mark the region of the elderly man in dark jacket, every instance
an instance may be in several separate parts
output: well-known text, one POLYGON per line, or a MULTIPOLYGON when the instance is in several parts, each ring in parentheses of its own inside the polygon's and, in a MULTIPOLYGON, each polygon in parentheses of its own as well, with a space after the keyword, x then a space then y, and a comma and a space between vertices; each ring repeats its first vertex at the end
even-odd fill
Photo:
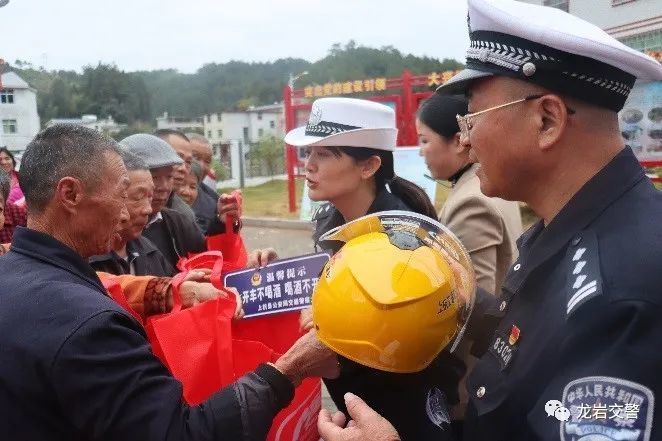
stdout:
POLYGON ((127 151, 122 151, 122 158, 130 180, 126 205, 130 217, 123 224, 118 236, 114 241, 112 250, 105 254, 91 257, 89 263, 95 270, 117 275, 130 274, 141 276, 149 275, 160 277, 166 277, 173 276, 177 270, 167 261, 159 249, 147 238, 141 235, 152 213, 151 202, 154 190, 154 183, 147 165, 143 160, 127 151))
POLYGON ((127 212, 125 205, 129 180, 116 143, 92 130, 76 126, 55 126, 43 130, 28 146, 23 157, 20 181, 29 210, 28 227, 17 229, 10 251, 0 258, 0 331, 3 340, 0 346, 0 431, 3 439, 20 440, 226 440, 263 440, 274 416, 293 399, 294 388, 304 377, 312 375, 337 375, 337 363, 331 353, 318 342, 314 333, 305 334, 276 364, 263 364, 228 387, 216 393, 199 406, 190 407, 183 403, 182 387, 152 353, 143 328, 132 316, 109 297, 87 261, 90 256, 107 252, 127 212))
POLYGON ((154 184, 154 193, 152 201, 152 214, 147 225, 144 230, 143 235, 153 242, 165 257, 169 264, 175 268, 180 257, 187 257, 189 253, 198 253, 206 250, 205 240, 195 221, 194 215, 190 218, 173 209, 167 208, 167 204, 173 192, 174 167, 181 164, 182 160, 168 143, 154 135, 144 134, 134 134, 119 142, 122 149, 137 156, 145 162, 150 170, 154 184))

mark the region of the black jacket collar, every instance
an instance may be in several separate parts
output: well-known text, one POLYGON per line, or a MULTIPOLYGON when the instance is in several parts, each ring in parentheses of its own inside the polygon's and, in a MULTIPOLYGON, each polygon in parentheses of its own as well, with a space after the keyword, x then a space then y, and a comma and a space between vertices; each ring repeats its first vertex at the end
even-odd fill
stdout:
POLYGON ((92 267, 78 254, 75 251, 51 236, 34 230, 23 227, 16 227, 12 241, 11 252, 15 252, 36 259, 64 270, 81 279, 96 289, 105 294, 106 292, 92 267))
MULTIPOLYGON (((328 210, 324 209, 320 210, 320 215, 315 217, 316 225, 313 235, 313 239, 317 248, 319 238, 325 233, 346 223, 340 212, 334 206, 330 205, 328 210)), ((367 211, 366 215, 383 211, 392 210, 397 210, 412 211, 401 199, 385 188, 378 192, 374 200, 367 211)), ((331 241, 327 241, 322 248, 327 249, 328 244, 334 253, 342 246, 342 242, 331 241)))
POLYGON ((638 183, 646 178, 644 171, 629 147, 620 152, 576 193, 551 222, 545 227, 542 220, 537 223, 521 236, 517 243, 520 251, 520 259, 523 271, 510 275, 504 284, 512 291, 516 290, 529 273, 565 247, 568 242, 574 238, 581 240, 578 234, 600 216, 607 208, 638 183))

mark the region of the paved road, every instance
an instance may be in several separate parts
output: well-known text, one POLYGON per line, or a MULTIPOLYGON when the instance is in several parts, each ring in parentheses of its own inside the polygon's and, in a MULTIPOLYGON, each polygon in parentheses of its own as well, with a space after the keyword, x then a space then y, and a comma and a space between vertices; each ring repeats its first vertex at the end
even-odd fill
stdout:
POLYGON ((249 251, 259 248, 273 247, 278 253, 280 258, 290 257, 304 254, 308 254, 314 251, 311 236, 311 230, 295 229, 284 229, 253 227, 245 226, 242 229, 242 235, 249 251))

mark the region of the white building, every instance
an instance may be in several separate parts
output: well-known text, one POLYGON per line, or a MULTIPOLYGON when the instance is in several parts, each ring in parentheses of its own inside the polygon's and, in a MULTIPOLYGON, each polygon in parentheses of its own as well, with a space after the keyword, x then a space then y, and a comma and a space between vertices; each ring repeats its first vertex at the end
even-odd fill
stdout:
POLYGON ((284 137, 284 113, 282 104, 269 105, 252 107, 245 111, 239 112, 224 112, 220 114, 215 113, 203 116, 204 126, 204 134, 215 147, 228 144, 232 141, 240 141, 246 146, 257 143, 262 137, 272 135, 278 137, 284 137))
POLYGON ((83 126, 111 136, 119 132, 128 126, 125 124, 119 124, 110 116, 104 119, 98 119, 96 115, 82 115, 81 118, 62 118, 52 119, 46 124, 46 128, 56 124, 74 124, 83 126))
POLYGON ((653 55, 659 59, 662 48, 662 2, 658 0, 520 0, 529 3, 556 7, 597 25, 618 40, 633 48, 653 55))
POLYGON ((175 117, 169 116, 168 112, 164 112, 162 116, 156 118, 157 129, 167 129, 176 130, 184 132, 203 130, 203 123, 202 118, 193 118, 175 117))
POLYGON ((274 136, 282 139, 285 134, 284 109, 283 104, 277 104, 251 107, 245 111, 241 111, 216 113, 203 116, 204 130, 204 136, 209 140, 213 147, 215 155, 219 157, 222 163, 230 167, 232 177, 236 179, 239 175, 240 159, 242 152, 245 160, 252 145, 256 144, 260 139, 266 136, 274 136))
POLYGON ((8 72, 1 75, 0 96, 0 146, 6 146, 9 150, 20 154, 40 130, 40 120, 37 110, 36 90, 30 87, 28 83, 21 78, 14 72, 8 72))

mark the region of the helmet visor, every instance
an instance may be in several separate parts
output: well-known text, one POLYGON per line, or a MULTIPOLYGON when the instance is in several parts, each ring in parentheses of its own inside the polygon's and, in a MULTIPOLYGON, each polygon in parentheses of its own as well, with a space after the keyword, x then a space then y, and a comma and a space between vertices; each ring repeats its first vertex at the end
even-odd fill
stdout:
MULTIPOLYGON (((465 331, 475 301, 476 279, 472 263, 467 251, 460 241, 447 227, 435 220, 418 213, 396 210, 375 213, 362 217, 331 230, 320 237, 320 243, 327 240, 347 242, 354 238, 370 233, 379 232, 384 233, 397 240, 402 237, 416 237, 420 243, 439 252, 449 265, 453 272, 455 285, 455 289, 460 308, 457 333, 450 348, 451 352, 455 351, 465 331)), ((411 246, 406 243, 393 243, 397 246, 411 246)))

